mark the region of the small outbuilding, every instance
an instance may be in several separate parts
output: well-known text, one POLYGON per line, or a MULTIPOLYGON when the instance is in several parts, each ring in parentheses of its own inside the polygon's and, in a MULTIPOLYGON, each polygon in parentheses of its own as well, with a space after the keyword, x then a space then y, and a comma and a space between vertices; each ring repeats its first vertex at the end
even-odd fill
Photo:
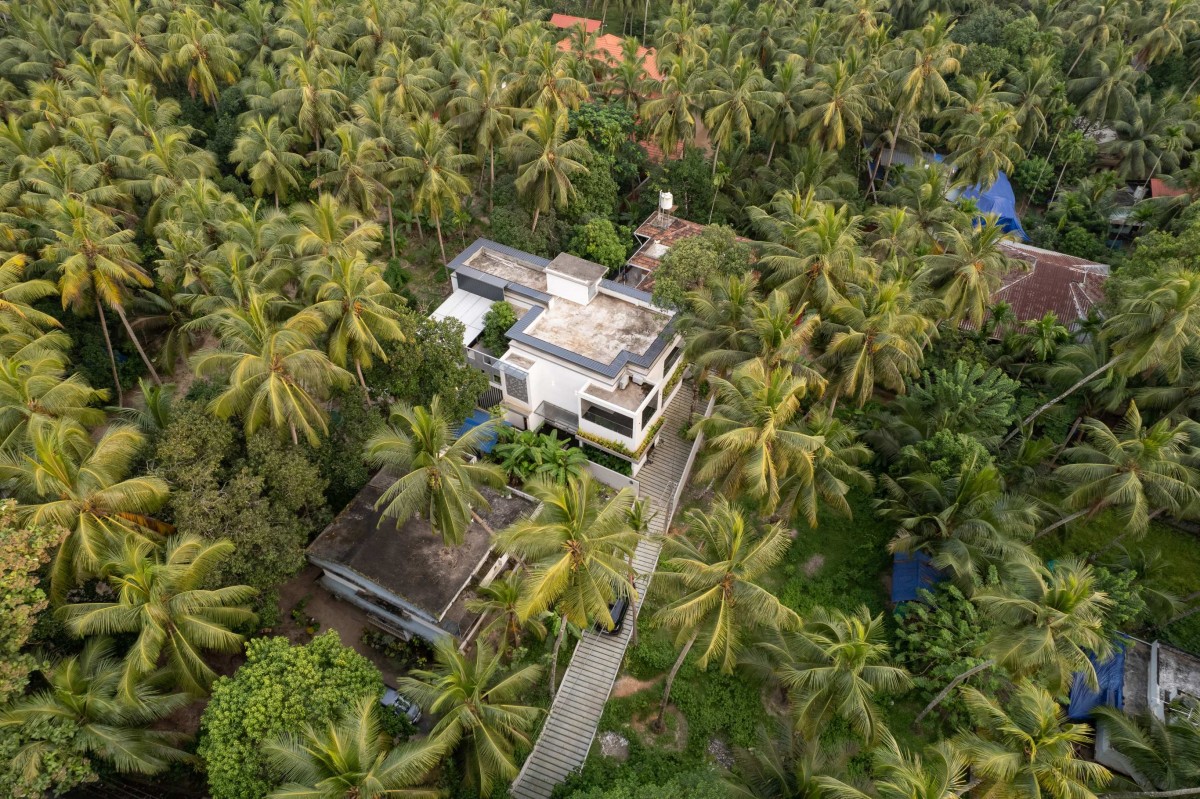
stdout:
MULTIPOLYGON (((309 561, 323 570, 321 582, 332 594, 368 612, 377 626, 402 635, 417 635, 432 642, 447 635, 466 640, 473 634, 478 617, 465 608, 475 586, 488 584, 506 565, 505 558, 493 552, 490 533, 474 520, 467 528, 462 546, 447 547, 426 519, 414 516, 398 526, 394 519, 384 517, 376 505, 394 479, 380 471, 307 549, 309 561)), ((497 531, 533 513, 536 504, 528 496, 514 491, 499 492, 485 488, 482 493, 491 507, 479 513, 490 528, 497 531)))

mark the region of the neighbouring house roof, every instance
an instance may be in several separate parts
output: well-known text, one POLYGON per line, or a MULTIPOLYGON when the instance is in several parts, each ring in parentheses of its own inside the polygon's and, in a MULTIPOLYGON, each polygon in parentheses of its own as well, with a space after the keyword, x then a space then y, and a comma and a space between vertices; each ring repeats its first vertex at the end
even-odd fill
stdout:
MULTIPOLYGON (((1072 328, 1104 299, 1104 284, 1110 271, 1108 265, 1014 241, 1005 241, 999 245, 1001 250, 1010 257, 1024 262, 1027 268, 1014 268, 1003 277, 1001 286, 991 297, 993 303, 1006 301, 1012 308, 1017 321, 1039 319, 1051 310, 1061 323, 1072 328)), ((963 327, 970 329, 974 326, 965 321, 963 327)))
MULTIPOLYGON (((435 533, 427 519, 414 516, 398 525, 395 519, 385 518, 376 505, 396 478, 380 471, 308 547, 309 556, 319 565, 330 564, 355 573, 437 619, 448 611, 481 562, 491 552, 491 535, 476 520, 469 523, 462 546, 446 548, 440 533, 435 533)), ((534 511, 534 502, 514 494, 503 494, 487 487, 480 490, 490 507, 478 509, 480 515, 493 530, 500 530, 534 511)))
POLYGON ((1088 683, 1088 675, 1081 671, 1074 675, 1069 695, 1068 718, 1073 721, 1086 721, 1092 717, 1096 708, 1100 706, 1107 706, 1121 710, 1124 706, 1125 658, 1125 643, 1119 640, 1114 643, 1114 653, 1102 663, 1094 654, 1089 654, 1089 658, 1096 672, 1097 680, 1097 688, 1092 688, 1088 683))
POLYGON ((587 33, 595 33, 601 28, 601 21, 593 19, 573 16, 564 14, 554 13, 549 20, 552 25, 561 29, 570 29, 583 24, 587 33))
POLYGON ((480 238, 450 262, 449 269, 456 273, 459 289, 500 300, 506 290, 532 299, 536 302, 508 332, 509 339, 608 377, 616 377, 627 364, 649 368, 674 337, 673 314, 652 305, 650 294, 600 277, 604 268, 573 256, 559 256, 553 262, 480 238), (598 280, 598 290, 587 304, 580 304, 548 292, 546 269, 598 280))
MULTIPOLYGON (((666 160, 668 156, 658 144, 649 138, 645 140, 637 140, 636 142, 645 151, 648 158, 652 163, 661 164, 666 160)), ((685 146, 683 142, 679 141, 675 145, 669 155, 670 160, 678 160, 682 158, 685 146)))
POLYGON ((1188 193, 1186 189, 1170 187, 1164 180, 1157 178, 1150 179, 1150 194, 1151 198, 1184 196, 1188 193))
POLYGON ((468 346, 482 333, 484 326, 484 318, 494 301, 462 289, 457 289, 431 314, 431 318, 438 320, 453 318, 462 322, 464 326, 464 346, 468 346))
POLYGON ((902 602, 917 600, 921 589, 932 591, 935 586, 944 579, 944 575, 932 565, 930 555, 919 551, 914 553, 895 553, 893 560, 891 598, 893 606, 902 602))
MULTIPOLYGON (((669 249, 678 242, 701 234, 706 226, 669 214, 664 217, 655 211, 635 229, 634 235, 641 243, 632 256, 627 260, 627 265, 645 273, 636 284, 639 289, 646 291, 652 290, 654 283, 654 272, 669 249)), ((740 242, 750 244, 752 240, 739 236, 735 239, 740 242)))
MULTIPOLYGON (((613 34, 603 34, 595 37, 592 41, 592 50, 585 54, 602 60, 612 67, 618 66, 624 58, 624 38, 613 34)), ((639 46, 636 52, 648 79, 657 81, 663 79, 657 65, 655 49, 639 46)), ((557 42, 557 48, 563 52, 571 52, 575 45, 570 37, 557 42)), ((589 28, 588 33, 594 32, 589 28)))

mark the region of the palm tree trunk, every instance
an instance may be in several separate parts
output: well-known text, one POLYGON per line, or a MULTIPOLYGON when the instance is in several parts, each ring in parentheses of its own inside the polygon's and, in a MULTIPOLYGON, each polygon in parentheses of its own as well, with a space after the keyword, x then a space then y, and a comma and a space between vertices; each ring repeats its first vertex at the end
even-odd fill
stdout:
POLYGON ((1033 540, 1039 540, 1055 530, 1068 524, 1076 519, 1081 517, 1094 510, 1090 507, 1069 515, 1059 520, 1041 531, 1035 535, 1033 540))
POLYGON ((489 214, 494 210, 494 194, 495 172, 494 144, 489 144, 489 214))
POLYGON ((643 46, 645 45, 647 37, 648 25, 648 13, 650 4, 650 0, 645 0, 642 39, 643 46))
POLYGON ((956 687, 967 679, 996 665, 994 659, 990 659, 958 675, 943 689, 933 699, 914 720, 914 725, 919 724, 926 715, 940 704, 950 693, 956 687))
POLYGON ((1020 430, 1026 428, 1043 413, 1073 393, 1078 389, 1115 365, 1118 358, 1114 357, 1091 373, 1085 376, 1059 395, 1041 406, 1032 413, 1006 436, 1001 445, 1008 443, 1020 430))
POLYGON ((538 222, 540 213, 540 208, 535 207, 535 209, 532 221, 531 232, 536 232, 538 222))
POLYGON ((439 245, 443 261, 443 265, 449 265, 444 246, 444 242, 440 225, 440 215, 434 216, 434 218, 439 245))
POLYGON ((558 654, 569 623, 564 613, 560 618, 560 628, 553 647, 550 668, 550 680, 549 689, 551 702, 553 703, 556 693, 557 671, 558 654))
POLYGON ((125 314, 123 309, 120 305, 116 305, 114 309, 117 313, 122 323, 156 385, 162 385, 162 381, 153 366, 142 347, 138 338, 132 329, 125 314))
POLYGON ((369 395, 369 390, 362 371, 360 359, 356 358, 354 361, 357 375, 359 379, 360 384, 364 390, 364 392, 368 392, 367 400, 369 404, 370 400, 369 395))
POLYGON ((280 196, 278 191, 274 191, 274 202, 275 210, 279 211, 280 203, 280 196))
POLYGON ((394 215, 392 202, 389 196, 389 201, 387 206, 389 226, 389 235, 391 251, 391 255, 394 260, 397 257, 394 227, 394 215))
POLYGON ((1047 206, 1051 205, 1059 190, 1067 168, 1070 162, 1064 162, 1064 164, 1057 179, 1055 187, 1047 202, 1047 206))
POLYGON ((1086 45, 1080 49, 1079 53, 1066 73, 1065 78, 1069 78, 1078 64, 1085 52, 1086 52, 1091 48, 1086 45))
POLYGON ((690 637, 680 652, 667 677, 664 687, 664 692, 658 715, 653 724, 653 728, 660 733, 664 727, 664 719, 674 681, 678 672, 696 640, 699 632, 697 629, 690 637))
POLYGON ((114 353, 102 305, 97 295, 96 300, 96 306, 99 316, 100 324, 110 361, 117 403, 118 406, 122 405, 123 400, 122 395, 122 389, 116 366, 114 353))
POLYGON ((1186 97, 1191 93, 1197 84, 1200 80, 1200 74, 1198 74, 1189 84, 1185 91, 1183 96, 1186 97))
MULTIPOLYGON (((1046 158, 1046 166, 1049 166, 1050 160, 1061 136, 1061 128, 1056 134, 1046 158)), ((1025 200, 1021 209, 1022 215, 1027 211, 1032 194, 1032 192, 1026 195, 1025 200)), ((1044 176, 1045 166, 1038 175, 1038 184, 1044 176)))
POLYGON ((298 434, 297 429, 294 422, 289 422, 289 427, 292 440, 294 446, 298 446, 298 434))
POLYGON ((774 136, 772 139, 767 158, 766 162, 766 166, 769 167, 771 163, 776 146, 777 142, 774 136))
MULTIPOLYGON (((883 181, 886 185, 894 160, 894 158, 898 143, 898 136, 900 128, 902 124, 904 116, 902 112, 897 118, 896 124, 893 130, 893 139, 889 154, 889 160, 884 173, 883 181)), ((872 183, 875 176, 872 174, 872 183)))
POLYGON ((489 535, 489 536, 495 537, 495 532, 485 520, 476 512, 472 509, 471 513, 472 519, 478 523, 489 535))

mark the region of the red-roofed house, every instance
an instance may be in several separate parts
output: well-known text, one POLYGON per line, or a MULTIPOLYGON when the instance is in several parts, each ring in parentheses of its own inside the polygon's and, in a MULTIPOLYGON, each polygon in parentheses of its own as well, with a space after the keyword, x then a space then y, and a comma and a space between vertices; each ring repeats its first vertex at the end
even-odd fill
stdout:
MULTIPOLYGON (((1013 268, 1003 278, 1001 287, 992 295, 992 303, 1003 301, 1010 305, 1017 320, 1024 321, 1042 318, 1048 311, 1053 311, 1061 323, 1074 330, 1090 311, 1104 299, 1104 285, 1109 273, 1108 265, 1014 241, 1005 241, 998 246, 1008 257, 1023 261, 1027 268, 1013 268)), ((992 333, 993 338, 1001 337, 1003 330, 992 333)), ((962 327, 970 329, 974 327, 965 321, 962 327)))
MULTIPOLYGON (((639 245, 621 272, 620 282, 645 291, 652 291, 654 284, 654 274, 668 250, 679 241, 699 235, 704 231, 705 225, 680 218, 669 212, 665 213, 656 210, 634 230, 634 236, 639 245)), ((748 239, 738 236, 737 240, 744 243, 753 243, 748 239)))
POLYGON ((1164 180, 1157 178, 1150 179, 1150 196, 1153 198, 1181 196, 1187 194, 1187 190, 1180 188, 1171 188, 1164 180))
MULTIPOLYGON (((592 39, 592 50, 587 55, 604 61, 613 68, 620 64, 623 58, 624 40, 619 36, 611 34, 603 34, 592 39)), ((568 30, 582 24, 588 34, 594 34, 599 31, 601 23, 597 20, 553 14, 550 22, 557 27, 568 30)), ((657 67, 654 49, 637 46, 637 55, 647 76, 652 80, 660 80, 662 76, 657 67)), ((563 52, 571 52, 574 44, 569 37, 557 42, 557 48, 563 52)))
POLYGON ((586 32, 592 34, 598 32, 601 26, 601 21, 597 20, 555 13, 551 15, 550 23, 556 27, 563 29, 570 29, 580 24, 584 25, 586 32))

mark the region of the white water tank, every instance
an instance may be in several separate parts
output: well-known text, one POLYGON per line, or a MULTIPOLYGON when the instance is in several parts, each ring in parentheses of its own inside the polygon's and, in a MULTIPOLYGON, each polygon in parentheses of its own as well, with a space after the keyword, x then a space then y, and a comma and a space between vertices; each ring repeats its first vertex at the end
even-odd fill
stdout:
POLYGON ((658 207, 661 212, 668 213, 674 208, 673 195, 670 191, 660 191, 659 196, 659 202, 658 207))

